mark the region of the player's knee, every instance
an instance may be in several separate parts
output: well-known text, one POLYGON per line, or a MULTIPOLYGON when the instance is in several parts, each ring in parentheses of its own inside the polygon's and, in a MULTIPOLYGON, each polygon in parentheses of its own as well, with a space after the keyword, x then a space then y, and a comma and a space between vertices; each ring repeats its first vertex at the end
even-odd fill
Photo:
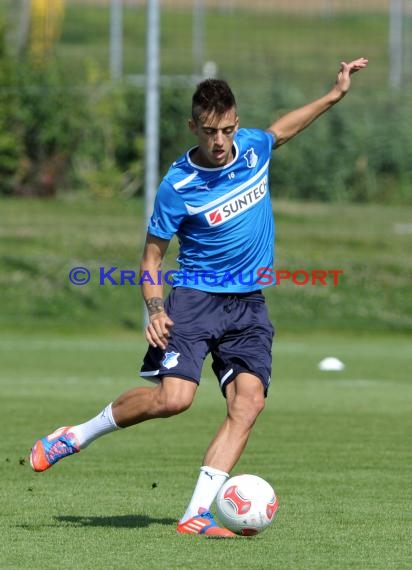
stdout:
POLYGON ((191 401, 186 401, 178 399, 171 399, 167 401, 164 409, 165 413, 169 416, 177 415, 183 412, 189 408, 191 404, 191 401))
POLYGON ((263 410, 265 405, 265 400, 264 395, 259 393, 260 394, 255 394, 253 397, 248 399, 250 411, 250 414, 254 421, 263 410))
POLYGON ((160 399, 159 404, 159 415, 162 417, 168 417, 179 414, 183 412, 189 408, 192 402, 193 398, 188 395, 182 394, 176 394, 172 395, 165 395, 160 399))
POLYGON ((247 427, 252 427, 258 416, 264 408, 265 402, 264 394, 256 393, 248 396, 237 396, 229 407, 229 415, 233 417, 237 421, 243 424, 247 427))

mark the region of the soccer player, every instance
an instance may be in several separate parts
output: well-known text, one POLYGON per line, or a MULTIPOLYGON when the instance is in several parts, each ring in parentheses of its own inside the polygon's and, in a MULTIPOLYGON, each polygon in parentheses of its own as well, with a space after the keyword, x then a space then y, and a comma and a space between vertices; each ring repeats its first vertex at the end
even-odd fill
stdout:
POLYGON ((140 375, 156 382, 155 386, 134 388, 119 397, 94 418, 80 425, 62 428, 36 442, 30 454, 30 462, 34 471, 44 471, 61 459, 82 450, 98 437, 120 428, 125 428, 153 418, 165 418, 183 412, 192 404, 200 379, 204 358, 211 352, 214 370, 227 405, 227 414, 206 451, 191 501, 176 527, 178 532, 230 538, 235 536, 230 530, 218 526, 210 512, 210 508, 219 490, 243 452, 256 419, 264 407, 271 376, 271 350, 274 331, 268 316, 262 289, 274 282, 267 273, 274 264, 274 226, 268 181, 269 164, 272 150, 287 142, 344 97, 350 87, 352 74, 368 65, 367 59, 361 58, 349 63, 342 62, 335 84, 326 95, 276 120, 266 131, 240 128, 235 99, 227 82, 210 78, 199 84, 193 96, 189 126, 198 144, 174 162, 159 186, 141 261, 141 275, 157 276, 170 240, 176 234, 180 242, 179 265, 170 295, 163 301, 163 286, 154 278, 142 279, 142 291, 150 317, 145 332, 149 345, 140 375))

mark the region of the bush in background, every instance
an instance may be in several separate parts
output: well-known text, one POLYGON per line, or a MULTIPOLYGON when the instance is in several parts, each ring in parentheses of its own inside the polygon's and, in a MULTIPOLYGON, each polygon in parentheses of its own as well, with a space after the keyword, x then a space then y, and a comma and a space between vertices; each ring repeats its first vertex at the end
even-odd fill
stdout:
MULTIPOLYGON (((272 188, 277 197, 310 200, 334 201, 412 203, 412 163, 410 159, 412 148, 412 119, 408 110, 409 104, 403 96, 383 101, 372 95, 362 94, 362 99, 352 91, 345 99, 292 141, 277 151, 271 166, 272 188)), ((285 89, 274 91, 274 108, 278 109, 277 116, 306 103, 301 93, 285 89)))
MULTIPOLYGON (((120 82, 113 85, 108 84, 103 88, 89 86, 88 121, 84 126, 82 140, 73 155, 73 183, 77 189, 86 188, 94 195, 107 197, 140 195, 143 193, 145 148, 145 91, 129 82, 120 82)), ((182 91, 174 88, 162 91, 160 115, 160 126, 159 169, 163 175, 177 155, 183 153, 190 143, 190 134, 186 126, 188 109, 187 98, 182 96, 182 91)))
MULTIPOLYGON (((8 55, 3 47, 0 48, 0 193, 24 196, 53 197, 59 191, 69 190, 84 191, 102 199, 121 195, 127 197, 142 193, 144 177, 144 150, 145 95, 143 89, 127 82, 109 83, 102 80, 98 68, 88 60, 76 77, 69 76, 56 60, 40 66, 28 60, 18 60, 8 55)), ((180 89, 167 89, 161 98, 160 151, 160 168, 164 173, 177 153, 184 152, 190 135, 185 127, 188 109, 187 99, 183 97, 180 89)))
MULTIPOLYGON (((145 95, 143 89, 125 81, 113 84, 103 80, 95 64, 88 62, 72 77, 56 62, 41 66, 9 57, 0 43, 0 193, 5 194, 40 196, 55 196, 58 191, 74 190, 105 198, 120 196, 128 197, 142 193, 144 181, 145 119, 145 95)), ((354 92, 294 140, 277 151, 271 167, 272 189, 276 197, 310 200, 333 201, 412 203, 412 121, 405 96, 381 101, 377 96, 354 92)), ((194 143, 187 126, 192 88, 169 88, 162 91, 160 117, 160 175, 164 174, 172 161, 194 143)), ((266 126, 278 116, 307 102, 303 93, 281 81, 269 93, 253 93, 255 103, 248 101, 244 111, 240 110, 243 126, 266 126)))
POLYGON ((11 62, 6 55, 4 43, 1 40, 4 31, 0 29, 0 194, 9 194, 13 192, 14 187, 19 166, 20 158, 23 150, 20 130, 18 127, 18 115, 19 109, 17 93, 14 87, 14 68, 11 62))
POLYGON ((4 194, 39 196, 54 196, 69 176, 70 161, 81 137, 86 118, 84 112, 84 94, 78 89, 73 89, 71 79, 56 65, 37 65, 28 60, 13 58, 7 54, 0 35, 0 169, 1 177, 0 190, 4 194))
POLYGON ((18 67, 16 74, 16 86, 18 91, 19 111, 18 121, 23 150, 16 182, 14 186, 14 193, 22 195, 46 196, 54 196, 59 188, 70 182, 69 171, 72 157, 81 139, 84 125, 87 120, 85 113, 85 98, 81 91, 73 90, 68 79, 58 67, 36 68, 24 64, 18 67))

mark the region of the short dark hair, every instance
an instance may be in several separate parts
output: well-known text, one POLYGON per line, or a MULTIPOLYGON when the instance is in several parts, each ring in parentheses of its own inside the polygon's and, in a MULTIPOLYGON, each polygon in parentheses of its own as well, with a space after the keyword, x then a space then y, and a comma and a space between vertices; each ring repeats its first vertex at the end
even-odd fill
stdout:
POLYGON ((236 107, 236 101, 232 91, 226 81, 218 79, 207 79, 198 84, 192 98, 192 116, 194 120, 200 119, 201 114, 213 112, 218 115, 222 115, 234 107, 236 107))

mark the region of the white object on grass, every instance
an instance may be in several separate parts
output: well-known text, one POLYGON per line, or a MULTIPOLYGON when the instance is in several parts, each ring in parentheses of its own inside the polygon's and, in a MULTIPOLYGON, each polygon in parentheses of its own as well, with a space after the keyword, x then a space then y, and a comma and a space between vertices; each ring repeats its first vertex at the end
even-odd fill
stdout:
POLYGON ((343 362, 338 359, 334 357, 328 357, 326 358, 325 358, 319 362, 318 367, 321 371, 340 371, 344 370, 345 366, 343 362))

